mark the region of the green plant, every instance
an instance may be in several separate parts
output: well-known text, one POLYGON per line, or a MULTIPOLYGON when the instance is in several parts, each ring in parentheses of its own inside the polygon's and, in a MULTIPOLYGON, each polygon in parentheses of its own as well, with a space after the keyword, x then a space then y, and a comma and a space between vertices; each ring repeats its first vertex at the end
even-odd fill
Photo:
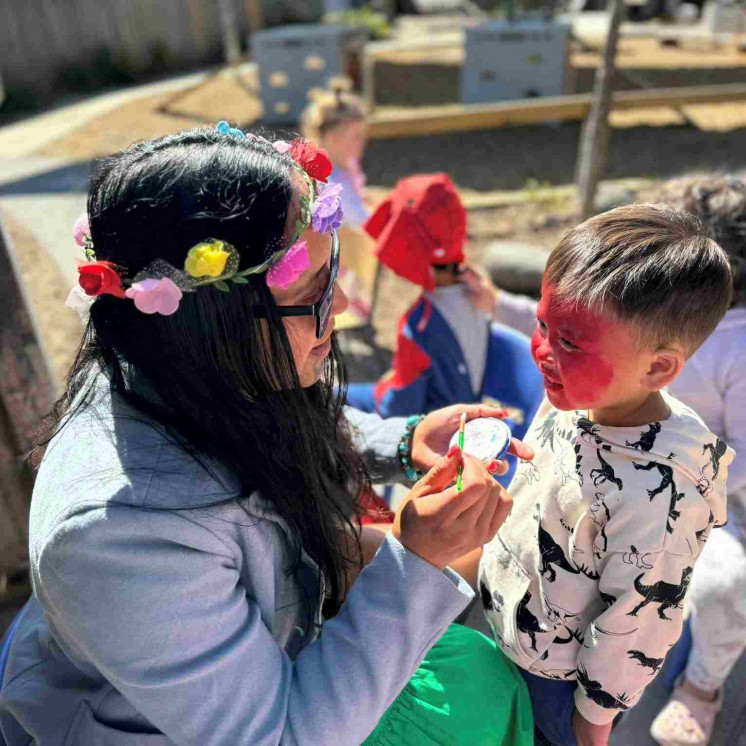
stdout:
POLYGON ((371 39, 378 40, 388 38, 391 32, 391 28, 385 15, 374 11, 369 5, 359 9, 329 13, 324 16, 324 22, 331 25, 339 25, 365 29, 371 39))

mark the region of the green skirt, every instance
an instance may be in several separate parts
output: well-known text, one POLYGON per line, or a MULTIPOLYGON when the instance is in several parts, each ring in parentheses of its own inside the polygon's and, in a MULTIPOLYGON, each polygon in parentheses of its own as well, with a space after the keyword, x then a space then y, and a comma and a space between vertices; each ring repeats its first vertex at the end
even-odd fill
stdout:
POLYGON ((476 631, 454 623, 430 650, 414 675, 397 698, 384 714, 375 729, 364 742, 362 746, 534 746, 534 731, 531 705, 525 682, 515 666, 488 638, 476 631))

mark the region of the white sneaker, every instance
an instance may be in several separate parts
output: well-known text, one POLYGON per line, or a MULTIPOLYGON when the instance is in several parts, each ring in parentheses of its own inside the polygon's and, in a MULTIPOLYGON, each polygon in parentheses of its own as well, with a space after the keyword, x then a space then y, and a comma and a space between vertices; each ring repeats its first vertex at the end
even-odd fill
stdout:
POLYGON ((650 731, 651 737, 661 746, 707 746, 712 733, 715 719, 723 704, 722 688, 713 702, 706 702, 683 689, 683 675, 678 678, 673 692, 667 704, 653 721, 650 731))

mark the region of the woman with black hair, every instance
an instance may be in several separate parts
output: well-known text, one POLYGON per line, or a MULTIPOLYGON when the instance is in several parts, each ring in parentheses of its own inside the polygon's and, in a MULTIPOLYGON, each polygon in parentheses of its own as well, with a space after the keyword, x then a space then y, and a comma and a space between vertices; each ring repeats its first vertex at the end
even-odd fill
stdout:
MULTIPOLYGON (((446 566, 489 541, 509 511, 511 501, 491 477, 504 464, 486 466, 447 447, 461 409, 442 410, 421 421, 383 420, 343 410, 344 375, 332 332, 347 299, 335 286, 339 257, 336 192, 322 191, 331 166, 316 146, 300 141, 272 144, 221 124, 217 131, 199 129, 133 146, 101 163, 90 190, 86 220, 76 227, 88 260, 79 267, 81 299, 89 315, 83 342, 39 448, 45 449, 31 507, 30 565, 34 591, 15 632, 0 694, 0 730, 8 744, 123 745, 133 744, 358 744, 376 728, 371 743, 396 743, 395 729, 410 729, 418 688, 394 717, 399 696, 425 655, 474 595, 462 578, 446 566), (358 494, 371 477, 391 479, 404 465, 408 474, 432 467, 400 506, 391 535, 368 533, 356 523, 358 494), (463 492, 452 486, 459 465, 463 466, 463 492)), ((457 632, 458 687, 436 685, 426 706, 455 719, 460 702, 485 703, 500 716, 477 718, 461 742, 527 743, 521 734, 532 732, 521 684, 488 642, 457 632), (495 687, 502 692, 504 707, 495 709, 495 687)), ((409 743, 431 742, 448 729, 441 725, 409 743)), ((475 405, 465 408, 470 419, 495 413, 475 405)), ((530 459, 529 449, 515 441, 513 453, 530 459)))

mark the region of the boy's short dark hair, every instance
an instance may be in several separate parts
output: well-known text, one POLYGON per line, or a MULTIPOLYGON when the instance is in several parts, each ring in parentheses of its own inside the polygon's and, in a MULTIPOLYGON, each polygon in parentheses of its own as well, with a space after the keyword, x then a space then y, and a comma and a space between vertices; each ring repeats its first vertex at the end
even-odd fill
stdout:
POLYGON ((634 327, 641 346, 658 348, 678 341, 688 355, 693 353, 711 333, 730 306, 732 291, 732 277, 727 255, 707 234, 701 223, 691 213, 656 204, 637 204, 618 208, 589 219, 565 235, 549 257, 544 278, 560 299, 579 303, 634 327))

